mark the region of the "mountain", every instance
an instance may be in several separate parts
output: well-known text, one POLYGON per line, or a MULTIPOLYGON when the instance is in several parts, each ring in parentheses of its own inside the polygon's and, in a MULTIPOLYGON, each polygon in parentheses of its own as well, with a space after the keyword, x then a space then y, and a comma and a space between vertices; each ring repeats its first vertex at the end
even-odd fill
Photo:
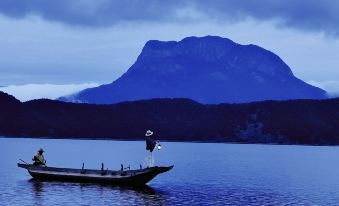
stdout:
POLYGON ((13 98, 0 92, 0 136, 29 137, 76 138, 143 140, 145 131, 151 128, 155 133, 156 138, 161 140, 180 141, 225 142, 254 143, 299 144, 326 145, 339 145, 339 98, 322 100, 303 100, 269 101, 240 104, 230 104, 204 105, 188 99, 156 99, 121 103, 109 105, 81 104, 69 103, 52 100, 35 100, 22 103, 18 101, 13 101, 13 98))
POLYGON ((119 78, 110 84, 84 90, 77 94, 63 98, 59 100, 78 102, 105 104, 155 98, 188 98, 203 103, 236 103, 266 100, 307 99, 321 99, 325 97, 325 91, 305 83, 294 76, 290 68, 275 54, 255 45, 240 45, 228 39, 214 36, 204 37, 189 37, 177 42, 173 41, 165 42, 152 40, 147 42, 135 63, 119 78))

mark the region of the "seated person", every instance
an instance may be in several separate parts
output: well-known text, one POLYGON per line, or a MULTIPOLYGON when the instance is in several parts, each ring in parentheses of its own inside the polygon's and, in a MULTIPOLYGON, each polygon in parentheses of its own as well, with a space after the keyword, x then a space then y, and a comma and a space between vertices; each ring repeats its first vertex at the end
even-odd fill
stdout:
POLYGON ((34 161, 33 165, 38 166, 46 166, 46 161, 43 154, 44 150, 43 149, 39 149, 38 152, 32 159, 34 161))

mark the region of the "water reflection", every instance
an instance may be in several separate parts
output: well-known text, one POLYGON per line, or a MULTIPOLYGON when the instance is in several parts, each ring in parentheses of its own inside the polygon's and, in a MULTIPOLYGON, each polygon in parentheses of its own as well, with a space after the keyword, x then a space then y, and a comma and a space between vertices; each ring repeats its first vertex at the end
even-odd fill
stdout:
POLYGON ((69 198, 74 198, 73 200, 79 199, 82 204, 86 203, 85 199, 90 196, 91 201, 95 203, 105 203, 105 205, 118 205, 122 204, 135 205, 164 205, 168 201, 166 194, 155 189, 147 185, 139 187, 124 187, 120 186, 104 185, 88 183, 75 183, 61 182, 43 181, 31 179, 27 182, 31 185, 33 198, 36 205, 45 205, 49 204, 50 196, 59 196, 60 194, 60 199, 65 198, 65 202, 69 198), (93 197, 93 193, 97 194, 93 197))
POLYGON ((44 183, 44 182, 38 180, 32 179, 31 179, 28 181, 32 184, 33 190, 36 195, 36 196, 40 196, 43 191, 44 183))
POLYGON ((38 180, 32 179, 31 178, 28 182, 30 183, 32 189, 32 193, 34 197, 35 198, 33 198, 36 205, 44 205, 43 202, 44 183, 44 182, 38 180))
POLYGON ((126 200, 130 198, 130 197, 134 197, 133 203, 137 203, 136 202, 142 205, 164 205, 167 200, 166 195, 159 191, 147 185, 144 186, 140 187, 111 187, 114 189, 118 189, 120 192, 121 197, 123 197, 123 200, 126 200))

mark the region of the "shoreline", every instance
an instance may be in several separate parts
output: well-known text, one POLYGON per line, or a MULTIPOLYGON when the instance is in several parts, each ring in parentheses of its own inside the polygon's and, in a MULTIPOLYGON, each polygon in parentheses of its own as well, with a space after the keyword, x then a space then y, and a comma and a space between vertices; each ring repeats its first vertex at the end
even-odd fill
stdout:
MULTIPOLYGON (((288 144, 268 143, 259 143, 239 142, 233 142, 203 141, 187 141, 171 140, 167 140, 166 139, 159 141, 162 142, 185 143, 195 143, 202 144, 200 143, 209 144, 227 144, 248 145, 261 145, 282 146, 303 146, 322 147, 338 147, 339 145, 325 145, 305 144, 288 144)), ((79 140, 100 141, 122 141, 126 142, 131 141, 129 142, 145 141, 145 139, 134 138, 126 140, 127 139, 122 139, 116 138, 118 139, 104 138, 71 138, 59 137, 61 138, 53 137, 20 137, 4 136, 0 136, 0 139, 32 139, 36 140, 40 139, 47 140, 70 140, 75 141, 79 140)))

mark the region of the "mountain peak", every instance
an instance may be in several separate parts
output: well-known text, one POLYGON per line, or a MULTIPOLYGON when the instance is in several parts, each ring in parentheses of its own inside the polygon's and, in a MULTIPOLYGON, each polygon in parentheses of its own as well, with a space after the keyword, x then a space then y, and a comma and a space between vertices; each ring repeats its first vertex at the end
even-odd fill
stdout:
POLYGON ((138 61, 149 61, 148 57, 153 61, 155 57, 159 59, 164 58, 179 58, 184 56, 192 58, 198 58, 203 59, 209 61, 216 61, 222 57, 227 55, 228 52, 238 45, 229 39, 216 36, 212 36, 198 37, 193 36, 191 37, 187 37, 179 41, 167 41, 151 40, 146 43, 141 53, 138 58, 138 61))
POLYGON ((214 36, 208 35, 206 36, 200 37, 194 36, 186 37, 179 41, 166 41, 154 40, 150 40, 146 42, 145 47, 152 45, 163 44, 171 44, 173 45, 179 43, 183 44, 193 42, 210 42, 208 43, 217 42, 217 43, 224 42, 224 43, 226 42, 234 44, 237 44, 231 40, 227 38, 225 38, 218 36, 214 36))
POLYGON ((275 54, 256 45, 244 45, 238 44, 229 39, 216 36, 206 36, 204 37, 188 37, 178 41, 165 41, 151 40, 147 42, 137 60, 128 70, 125 74, 111 84, 92 89, 88 89, 72 97, 77 101, 93 103, 112 103, 135 100, 157 98, 189 98, 202 103, 221 103, 228 102, 232 103, 268 100, 303 99, 324 98, 325 91, 307 84, 294 76, 290 68, 275 54))
POLYGON ((199 37, 193 36, 187 37, 183 39, 180 41, 178 41, 183 43, 188 42, 200 42, 217 43, 223 43, 223 44, 227 43, 232 44, 237 44, 231 40, 227 38, 225 38, 218 36, 206 35, 208 36, 199 37))
POLYGON ((206 36, 202 37, 190 36, 192 37, 187 37, 179 41, 168 41, 150 40, 146 43, 143 49, 143 52, 150 50, 168 50, 185 47, 197 48, 198 47, 204 47, 201 49, 206 49, 207 47, 212 48, 225 47, 230 46, 234 46, 237 44, 236 43, 229 39, 216 36, 206 36))

